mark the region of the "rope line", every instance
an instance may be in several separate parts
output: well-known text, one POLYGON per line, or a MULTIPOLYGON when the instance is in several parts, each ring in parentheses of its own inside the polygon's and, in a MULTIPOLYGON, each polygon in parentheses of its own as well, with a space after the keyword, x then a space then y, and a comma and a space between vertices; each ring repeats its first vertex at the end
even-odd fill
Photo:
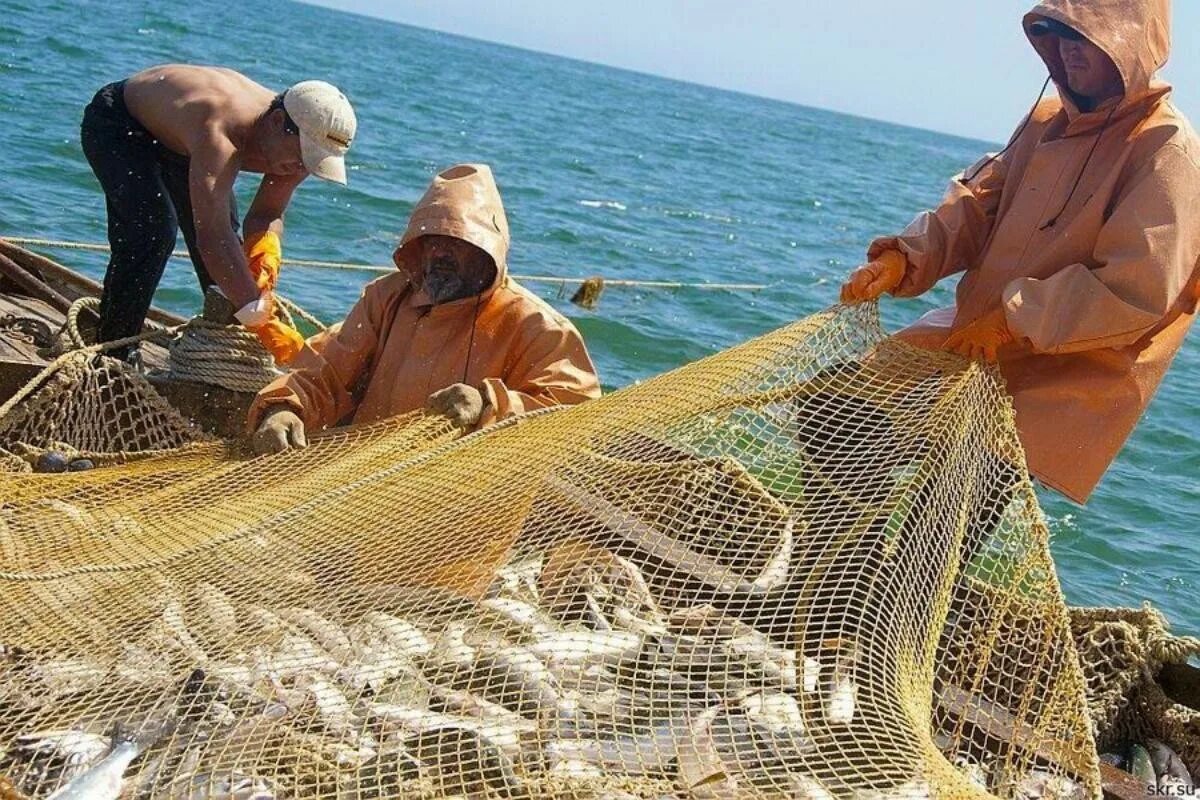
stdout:
MULTIPOLYGON (((615 286, 643 288, 757 291, 768 288, 766 284, 733 283, 693 283, 685 282, 604 278, 605 287, 615 286)), ((109 252, 109 246, 104 244, 24 237, 2 237, 7 241, 17 245, 61 249, 101 252, 109 252)), ((382 266, 330 261, 284 258, 283 264, 297 267, 387 273, 394 271, 395 266, 382 266)), ((525 282, 569 285, 583 282, 588 278, 513 274, 514 279, 525 282)), ((175 250, 170 256, 177 258, 190 258, 186 251, 175 250)))

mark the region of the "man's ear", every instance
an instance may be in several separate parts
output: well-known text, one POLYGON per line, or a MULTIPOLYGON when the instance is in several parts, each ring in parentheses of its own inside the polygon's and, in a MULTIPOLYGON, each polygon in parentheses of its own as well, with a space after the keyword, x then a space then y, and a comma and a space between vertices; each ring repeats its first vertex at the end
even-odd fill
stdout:
POLYGON ((286 125, 286 113, 284 109, 280 108, 275 108, 268 115, 269 130, 273 133, 281 134, 285 131, 286 125))

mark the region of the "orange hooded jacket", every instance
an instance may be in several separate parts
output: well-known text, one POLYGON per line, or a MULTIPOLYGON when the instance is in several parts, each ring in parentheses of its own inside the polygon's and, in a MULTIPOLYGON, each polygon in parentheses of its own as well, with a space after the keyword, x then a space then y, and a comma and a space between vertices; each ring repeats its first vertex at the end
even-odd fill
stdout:
POLYGON ((1037 19, 1051 18, 1076 29, 1112 58, 1124 82, 1125 93, 1085 113, 1071 100, 1055 36, 1029 37, 1058 87, 1058 96, 1038 103, 999 157, 984 161, 953 180, 940 207, 917 217, 901 235, 875 240, 867 252, 871 259, 888 249, 899 249, 907 258, 906 276, 892 294, 904 297, 920 295, 941 279, 964 270, 954 307, 931 312, 897 335, 921 347, 940 348, 951 331, 1001 307, 1019 344, 1000 351, 999 365, 1015 404, 1016 422, 1031 473, 1078 503, 1086 501, 1142 415, 1194 319, 1196 300, 1192 290, 1200 257, 1200 142, 1187 120, 1166 98, 1171 88, 1154 77, 1169 53, 1169 0, 1045 0, 1024 17, 1026 32, 1037 19))
POLYGON ((294 371, 260 390, 248 414, 252 431, 270 407, 282 405, 292 408, 312 431, 347 422, 366 423, 424 407, 430 394, 455 383, 466 383, 481 390, 485 404, 479 427, 521 412, 554 405, 570 405, 601 396, 597 375, 579 333, 567 319, 508 277, 506 260, 510 242, 508 223, 491 170, 485 165, 457 165, 437 175, 411 215, 409 225, 393 257, 399 272, 371 282, 343 322, 311 338, 292 366, 294 371), (412 242, 422 236, 436 234, 460 238, 486 251, 497 265, 493 284, 480 295, 436 305, 422 289, 420 266, 414 263, 412 242))

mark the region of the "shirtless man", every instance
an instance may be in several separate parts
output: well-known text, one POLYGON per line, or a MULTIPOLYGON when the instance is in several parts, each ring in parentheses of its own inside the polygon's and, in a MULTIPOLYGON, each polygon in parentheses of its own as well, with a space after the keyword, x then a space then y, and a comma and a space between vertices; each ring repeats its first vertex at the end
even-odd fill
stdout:
MULTIPOLYGON (((310 174, 345 185, 344 157, 356 132, 356 118, 348 101, 332 84, 305 80, 279 95, 230 69, 182 65, 155 66, 101 89, 85 110, 81 130, 82 148, 106 195, 111 251, 100 308, 99 341, 112 341, 138 334, 181 227, 202 291, 214 285, 231 301, 239 322, 258 335, 279 364, 286 364, 299 352, 304 340, 298 332, 274 318, 272 294, 279 272, 284 211, 296 187, 310 174), (264 175, 244 222, 245 246, 239 239, 233 184, 241 170, 264 175)), ((112 353, 127 359, 129 347, 112 353)))

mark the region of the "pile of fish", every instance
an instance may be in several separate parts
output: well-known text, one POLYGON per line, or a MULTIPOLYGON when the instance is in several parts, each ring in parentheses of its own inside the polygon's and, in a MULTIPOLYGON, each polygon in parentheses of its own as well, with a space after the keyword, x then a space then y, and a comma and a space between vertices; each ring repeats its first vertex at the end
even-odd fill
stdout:
POLYGON ((1177 753, 1161 741, 1152 739, 1143 745, 1135 743, 1129 747, 1125 753, 1103 753, 1100 760, 1131 773, 1147 790, 1148 794, 1156 794, 1164 796, 1192 796, 1196 793, 1193 777, 1177 753))
MULTIPOLYGON (((807 800, 904 798, 920 800, 933 794, 922 777, 900 775, 889 787, 853 785, 854 767, 829 768, 838 730, 850 735, 862 723, 854 643, 841 641, 813 657, 800 656, 745 622, 708 604, 664 611, 632 561, 595 548, 588 555, 549 570, 539 555, 501 569, 487 596, 477 601, 435 593, 365 592, 317 608, 241 600, 211 584, 198 584, 185 596, 162 596, 160 615, 124 642, 122 655, 109 665, 13 653, 0 666, 0 718, 30 720, 30 727, 0 742, 0 789, 39 798, 273 800, 286 797, 574 797, 608 800, 669 797, 732 798, 778 795, 807 800)), ((1016 796, 1081 798, 1084 790, 1067 779, 1034 771, 1017 782, 1016 796)), ((964 775, 983 774, 977 765, 963 762, 964 775)))

